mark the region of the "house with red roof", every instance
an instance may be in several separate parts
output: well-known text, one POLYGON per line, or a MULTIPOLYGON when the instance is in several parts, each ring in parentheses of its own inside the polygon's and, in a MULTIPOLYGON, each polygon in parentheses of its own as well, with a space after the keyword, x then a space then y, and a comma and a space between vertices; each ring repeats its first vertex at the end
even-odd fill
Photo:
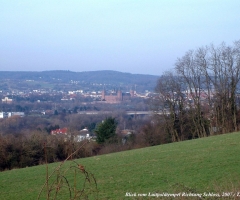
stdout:
POLYGON ((52 130, 51 133, 51 135, 67 135, 67 128, 65 127, 66 128, 52 130))

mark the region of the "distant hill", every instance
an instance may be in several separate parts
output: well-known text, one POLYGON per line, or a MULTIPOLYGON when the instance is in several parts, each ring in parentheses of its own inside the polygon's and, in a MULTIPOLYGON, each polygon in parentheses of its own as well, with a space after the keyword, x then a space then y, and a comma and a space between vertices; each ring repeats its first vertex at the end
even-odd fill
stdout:
MULTIPOLYGON (((38 82, 58 83, 64 83, 66 84, 72 82, 79 82, 80 85, 92 85, 101 84, 107 86, 115 87, 116 89, 121 88, 132 87, 136 87, 140 90, 150 90, 150 91, 154 90, 158 76, 150 75, 146 75, 126 73, 115 71, 108 70, 98 71, 74 72, 70 71, 57 70, 53 71, 44 71, 40 72, 26 71, 0 71, 0 78, 3 84, 4 80, 7 81, 13 81, 20 82, 30 80, 38 82)), ((1 84, 0 87, 1 90, 1 84)))

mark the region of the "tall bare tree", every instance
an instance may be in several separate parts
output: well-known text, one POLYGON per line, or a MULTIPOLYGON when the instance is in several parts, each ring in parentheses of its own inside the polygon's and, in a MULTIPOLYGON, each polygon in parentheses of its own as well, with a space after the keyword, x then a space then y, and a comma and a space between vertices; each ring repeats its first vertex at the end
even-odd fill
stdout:
POLYGON ((203 117, 201 97, 201 95, 203 92, 202 85, 203 87, 204 79, 203 72, 201 68, 201 67, 197 61, 196 56, 197 53, 192 50, 188 52, 183 57, 178 59, 175 65, 175 69, 177 73, 181 76, 186 84, 187 88, 186 94, 188 98, 188 99, 193 101, 188 104, 190 108, 191 112, 191 116, 190 116, 193 124, 195 128, 194 129, 195 133, 193 133, 193 135, 197 135, 197 137, 202 137, 206 136, 208 131, 206 129, 205 125, 205 121, 203 117))
POLYGON ((165 120, 165 129, 168 130, 172 137, 172 141, 178 141, 186 137, 186 130, 191 132, 191 138, 200 137, 204 137, 213 134, 230 132, 238 130, 239 116, 239 103, 237 100, 240 76, 240 41, 236 41, 232 46, 228 46, 224 43, 216 47, 213 45, 202 47, 195 50, 188 51, 182 58, 178 58, 175 64, 174 72, 167 72, 161 77, 160 77, 156 87, 156 92, 160 95, 155 100, 155 102, 158 107, 154 107, 155 111, 161 110, 163 119, 160 120, 165 120), (190 122, 192 127, 187 126, 190 122))
POLYGON ((239 61, 240 52, 239 46, 239 42, 235 42, 233 47, 227 46, 224 42, 218 47, 211 46, 211 53, 209 70, 213 71, 213 76, 211 77, 211 81, 214 87, 215 93, 215 112, 217 124, 218 127, 221 128, 221 132, 224 133, 232 131, 237 131, 237 111, 236 98, 237 86, 239 82, 239 77, 240 79, 239 72, 240 68, 239 61))
POLYGON ((171 73, 173 72, 166 72, 164 75, 159 78, 155 91, 160 95, 156 97, 155 101, 156 105, 154 110, 161 114, 160 119, 160 120, 164 120, 165 124, 164 128, 166 132, 170 134, 172 139, 172 141, 179 141, 184 139, 184 135, 183 134, 186 129, 186 124, 184 124, 185 119, 184 102, 184 95, 182 92, 184 87, 183 84, 181 77, 177 76, 178 75, 171 73))

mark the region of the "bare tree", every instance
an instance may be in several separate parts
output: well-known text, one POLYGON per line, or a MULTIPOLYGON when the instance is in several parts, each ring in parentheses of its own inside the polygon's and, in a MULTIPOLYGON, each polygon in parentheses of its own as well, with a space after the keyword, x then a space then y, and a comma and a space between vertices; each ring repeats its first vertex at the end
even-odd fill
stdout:
POLYGON ((227 46, 224 42, 217 48, 212 45, 211 48, 211 53, 209 70, 213 71, 213 77, 210 79, 214 87, 215 93, 215 116, 217 124, 216 125, 220 128, 221 126, 221 132, 224 133, 232 131, 237 131, 237 111, 236 98, 237 86, 239 82, 239 69, 240 71, 239 58, 240 55, 239 50, 239 42, 235 42, 234 47, 227 46))
POLYGON ((186 84, 187 88, 186 93, 188 100, 190 100, 189 105, 191 112, 191 119, 194 126, 194 129, 195 133, 193 133, 194 136, 197 135, 197 137, 202 137, 207 136, 207 131, 205 125, 205 120, 203 116, 203 112, 201 100, 201 95, 203 91, 202 88, 204 80, 203 72, 196 58, 196 52, 192 51, 187 52, 183 58, 179 58, 176 63, 175 65, 175 69, 177 73, 181 76, 186 84))
POLYGON ((164 120, 164 126, 165 132, 169 133, 171 136, 173 142, 175 141, 179 141, 184 139, 183 133, 186 131, 186 124, 184 124, 186 111, 185 113, 184 108, 184 96, 182 92, 183 90, 183 83, 181 77, 175 75, 171 72, 166 72, 164 75, 159 78, 155 91, 159 94, 155 99, 155 105, 154 109, 157 113, 161 112, 161 116, 159 120, 164 120))
POLYGON ((154 98, 154 110, 163 112, 162 119, 165 123, 165 129, 171 136, 173 141, 178 141, 187 138, 204 137, 213 134, 230 132, 238 130, 239 114, 239 104, 237 101, 237 95, 240 77, 240 41, 236 41, 232 46, 228 46, 224 43, 217 47, 213 45, 202 47, 195 50, 188 51, 182 58, 178 58, 175 64, 174 72, 166 72, 163 76, 159 78, 156 88, 156 92, 160 95, 154 98), (185 133, 191 132, 191 136, 185 133))

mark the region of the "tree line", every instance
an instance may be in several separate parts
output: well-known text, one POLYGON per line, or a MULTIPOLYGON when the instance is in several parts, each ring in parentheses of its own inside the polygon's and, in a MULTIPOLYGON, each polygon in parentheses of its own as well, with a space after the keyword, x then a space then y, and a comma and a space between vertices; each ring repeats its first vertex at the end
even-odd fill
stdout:
POLYGON ((128 141, 123 144, 122 139, 121 130, 126 126, 132 129, 139 129, 144 119, 136 119, 122 115, 118 115, 113 113, 111 117, 103 115, 104 116, 93 116, 73 114, 63 122, 61 116, 54 116, 50 118, 36 117, 22 117, 16 116, 9 118, 0 120, 0 171, 33 166, 43 164, 47 161, 49 163, 63 161, 77 149, 86 141, 79 142, 75 141, 74 137, 70 137, 62 135, 50 135, 51 131, 63 127, 67 127, 69 135, 73 136, 79 134, 79 131, 84 128, 88 129, 90 133, 96 135, 96 141, 92 140, 84 145, 71 159, 80 158, 103 154, 136 148, 137 143, 134 137, 129 137, 128 141))
MULTIPOLYGON (((4 170, 8 169, 28 167, 37 165, 42 164, 63 161, 77 149, 81 146, 83 142, 75 142, 71 139, 67 140, 63 137, 52 136, 48 134, 37 131, 33 133, 29 134, 21 134, 17 136, 11 135, 0 136, 0 170, 4 170)), ((89 143, 82 148, 75 154, 73 158, 87 157, 95 155, 94 150, 97 150, 97 147, 95 143, 89 143)))

